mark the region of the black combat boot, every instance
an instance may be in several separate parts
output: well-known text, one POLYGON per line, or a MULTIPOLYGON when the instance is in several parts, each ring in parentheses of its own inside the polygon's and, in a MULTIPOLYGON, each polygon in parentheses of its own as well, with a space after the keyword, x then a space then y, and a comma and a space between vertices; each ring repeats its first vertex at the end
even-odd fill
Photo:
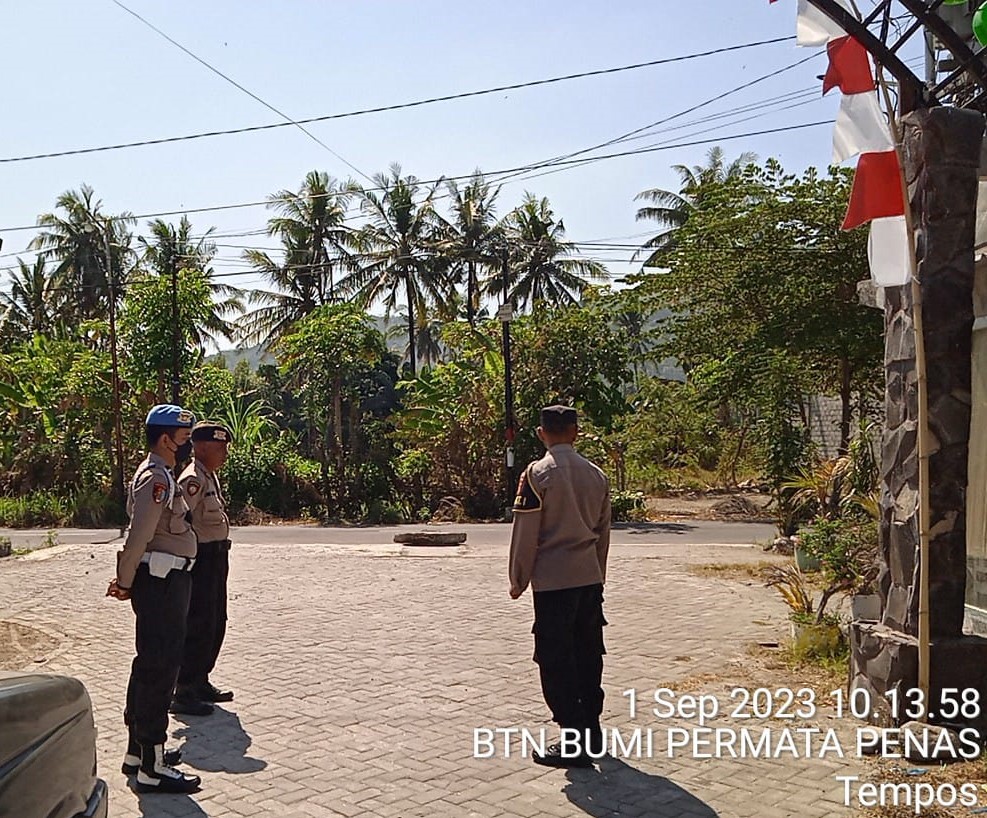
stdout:
POLYGON ((172 714, 181 714, 199 716, 207 716, 213 713, 214 705, 199 698, 198 691, 191 686, 179 685, 176 689, 169 709, 172 714))
MULTIPOLYGON (((133 733, 129 733, 128 738, 128 746, 122 766, 121 770, 123 774, 128 776, 137 774, 140 766, 141 756, 141 750, 140 745, 133 733)), ((163 755, 164 763, 169 766, 175 766, 181 762, 181 751, 178 749, 166 749, 163 755)))
POLYGON ((198 790, 202 780, 197 776, 187 775, 167 764, 164 758, 165 751, 163 743, 156 745, 141 745, 141 760, 136 779, 136 789, 140 792, 146 793, 150 792, 179 793, 188 794, 198 790))
POLYGON ((232 701, 234 697, 233 691, 219 689, 207 680, 194 686, 194 692, 199 700, 205 702, 215 702, 219 703, 232 701))

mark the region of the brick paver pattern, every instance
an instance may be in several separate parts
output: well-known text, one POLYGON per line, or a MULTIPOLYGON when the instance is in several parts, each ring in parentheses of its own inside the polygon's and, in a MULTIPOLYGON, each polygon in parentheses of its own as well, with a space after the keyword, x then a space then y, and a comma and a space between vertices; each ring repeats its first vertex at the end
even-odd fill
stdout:
MULTIPOLYGON (((847 815, 839 775, 861 773, 859 760, 666 758, 662 741, 651 758, 605 758, 592 770, 554 770, 536 766, 526 757, 473 758, 473 730, 479 727, 552 727, 539 690, 532 654, 530 595, 512 603, 507 592, 505 546, 430 550, 301 546, 233 546, 229 634, 213 680, 236 691, 236 699, 208 718, 172 717, 172 735, 182 747, 188 769, 202 774, 203 789, 193 796, 135 795, 119 771, 125 740, 121 712, 133 648, 133 616, 129 606, 103 597, 116 550, 115 545, 72 545, 0 563, 0 617, 46 630, 60 638, 58 650, 31 668, 78 676, 90 690, 96 712, 99 772, 110 784, 110 817, 187 818, 367 816, 478 816, 626 816, 699 817, 847 815)), ((769 591, 756 585, 697 577, 685 570, 701 548, 617 546, 612 553, 606 595, 605 726, 623 729, 696 725, 642 715, 631 721, 622 691, 636 687, 646 698, 657 684, 722 670, 743 657, 751 641, 778 639, 785 629, 785 611, 769 591)), ((727 559, 756 559, 760 552, 731 549, 727 559)))

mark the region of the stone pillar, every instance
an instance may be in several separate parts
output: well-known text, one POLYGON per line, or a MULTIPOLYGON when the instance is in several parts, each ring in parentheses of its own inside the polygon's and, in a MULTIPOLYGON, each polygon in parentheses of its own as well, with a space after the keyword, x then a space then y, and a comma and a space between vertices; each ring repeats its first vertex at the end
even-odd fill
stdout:
MULTIPOLYGON (((958 646, 946 644, 962 637, 966 573, 965 510, 969 439, 974 267, 973 251, 980 157, 984 126, 983 115, 951 107, 917 110, 904 117, 904 165, 917 240, 918 267, 922 290, 931 449, 930 464, 930 589, 933 648, 933 686, 952 686, 937 667, 936 648, 940 659, 957 656, 958 646)), ((918 526, 917 389, 911 287, 906 286, 886 289, 886 424, 882 450, 881 533, 883 564, 879 582, 883 613, 880 625, 855 625, 852 633, 854 685, 869 687, 883 703, 883 694, 893 686, 912 687, 916 682, 919 545, 918 526)), ((887 721, 887 712, 874 714, 877 721, 887 721)))

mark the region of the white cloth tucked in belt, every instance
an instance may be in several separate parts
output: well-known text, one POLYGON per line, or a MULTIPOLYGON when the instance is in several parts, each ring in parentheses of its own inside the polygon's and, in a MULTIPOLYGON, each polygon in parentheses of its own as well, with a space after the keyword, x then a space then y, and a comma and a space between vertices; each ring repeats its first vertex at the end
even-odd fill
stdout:
POLYGON ((191 571, 195 562, 195 558, 169 554, 165 552, 145 552, 141 558, 140 563, 149 565, 152 554, 158 554, 157 559, 163 561, 170 557, 173 561, 168 570, 174 570, 191 571))

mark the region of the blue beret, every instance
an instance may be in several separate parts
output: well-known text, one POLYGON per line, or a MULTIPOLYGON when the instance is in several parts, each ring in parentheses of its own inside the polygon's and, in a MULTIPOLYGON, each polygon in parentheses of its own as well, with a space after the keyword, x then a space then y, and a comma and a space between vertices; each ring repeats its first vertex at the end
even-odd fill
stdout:
POLYGON ((147 415, 145 425, 150 426, 181 427, 191 428, 195 422, 195 418, 192 412, 176 405, 166 404, 153 406, 147 415))

